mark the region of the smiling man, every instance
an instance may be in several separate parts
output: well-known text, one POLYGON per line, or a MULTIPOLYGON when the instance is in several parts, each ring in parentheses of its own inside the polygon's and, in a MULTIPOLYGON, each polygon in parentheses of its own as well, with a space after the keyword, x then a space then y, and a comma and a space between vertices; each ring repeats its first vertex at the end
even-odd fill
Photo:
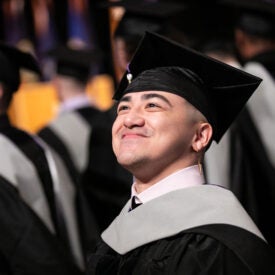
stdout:
POLYGON ((212 132, 212 128, 203 115, 183 98, 177 95, 170 93, 158 91, 147 91, 127 95, 122 98, 118 107, 118 116, 113 127, 113 148, 119 162, 136 176, 136 188, 141 192, 157 182, 167 175, 184 167, 190 166, 197 162, 197 155, 201 148, 209 142, 212 132), (192 146, 192 135, 197 131, 198 135, 192 146), (194 150, 188 150, 193 146, 194 150))
POLYGON ((212 274, 271 274, 275 273, 274 252, 265 241, 264 237, 231 192, 221 187, 206 184, 201 165, 205 151, 214 139, 217 143, 260 83, 260 79, 183 47, 153 33, 146 33, 124 76, 114 97, 118 101, 117 116, 113 126, 113 148, 118 161, 134 175, 134 182, 132 186, 132 197, 122 210, 120 214, 102 234, 103 241, 94 255, 90 255, 90 274, 212 274))

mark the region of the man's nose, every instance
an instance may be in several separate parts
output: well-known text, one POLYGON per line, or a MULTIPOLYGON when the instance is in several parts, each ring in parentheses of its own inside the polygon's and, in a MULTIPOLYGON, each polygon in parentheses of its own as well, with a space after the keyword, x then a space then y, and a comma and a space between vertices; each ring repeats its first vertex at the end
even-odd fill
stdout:
POLYGON ((125 127, 130 128, 130 129, 136 127, 140 127, 144 125, 145 121, 144 117, 138 112, 136 110, 132 110, 125 116, 124 121, 124 123, 125 127))

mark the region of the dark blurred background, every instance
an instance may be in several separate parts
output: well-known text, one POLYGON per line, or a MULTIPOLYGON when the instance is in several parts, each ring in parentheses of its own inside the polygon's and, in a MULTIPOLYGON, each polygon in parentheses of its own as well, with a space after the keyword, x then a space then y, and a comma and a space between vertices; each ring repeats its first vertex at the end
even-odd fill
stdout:
MULTIPOLYGON (((104 57, 98 65, 95 72, 95 76, 105 76, 95 78, 89 90, 100 109, 108 109, 112 104, 111 98, 118 81, 113 43, 114 32, 125 11, 121 6, 111 8, 102 0, 0 0, 0 40, 6 43, 31 52, 37 57, 43 72, 43 77, 37 86, 29 86, 23 91, 23 87, 15 94, 10 112, 11 119, 15 125, 29 131, 34 132, 54 117, 57 104, 52 88, 48 84, 54 72, 52 60, 48 57, 47 52, 60 44, 66 44, 72 47, 98 49, 102 52, 104 57)), ((214 38, 220 37, 232 40, 232 25, 234 14, 229 8, 219 4, 217 0, 200 1, 196 0, 172 0, 183 7, 175 21, 179 32, 178 37, 180 41, 182 36, 189 38, 182 41, 191 47, 199 49, 208 41, 214 38)), ((131 0, 135 5, 140 0, 131 0)), ((158 0, 170 3, 170 0, 158 0)))

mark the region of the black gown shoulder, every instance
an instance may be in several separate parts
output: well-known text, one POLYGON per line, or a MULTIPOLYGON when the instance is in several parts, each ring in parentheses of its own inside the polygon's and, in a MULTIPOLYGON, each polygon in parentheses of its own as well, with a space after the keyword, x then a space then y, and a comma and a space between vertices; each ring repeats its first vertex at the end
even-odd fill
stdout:
POLYGON ((167 274, 210 275, 257 274, 261 275, 266 274, 275 274, 274 255, 274 251, 264 242, 253 234, 245 230, 232 226, 215 225, 211 226, 204 226, 184 231, 177 235, 156 241, 135 249, 123 255, 119 255, 106 244, 102 242, 99 246, 96 254, 90 255, 89 264, 90 275, 106 275, 115 274, 124 275, 129 274, 136 275, 140 274, 155 275, 167 274), (227 238, 228 234, 237 234, 227 238), (244 247, 237 247, 241 244, 244 247))
POLYGON ((20 197, 15 187, 0 176, 0 251, 0 274, 26 275, 29 274, 35 275, 62 274, 75 275, 82 274, 74 264, 71 257, 61 245, 59 241, 51 233, 36 215, 23 201, 20 197))

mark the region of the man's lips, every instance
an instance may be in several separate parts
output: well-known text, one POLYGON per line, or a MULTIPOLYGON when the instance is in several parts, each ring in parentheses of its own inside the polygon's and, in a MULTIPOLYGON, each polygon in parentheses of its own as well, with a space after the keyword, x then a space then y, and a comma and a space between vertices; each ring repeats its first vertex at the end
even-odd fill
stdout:
POLYGON ((121 135, 122 139, 129 138, 134 138, 145 137, 147 136, 142 133, 131 132, 127 132, 125 133, 124 133, 121 135))

